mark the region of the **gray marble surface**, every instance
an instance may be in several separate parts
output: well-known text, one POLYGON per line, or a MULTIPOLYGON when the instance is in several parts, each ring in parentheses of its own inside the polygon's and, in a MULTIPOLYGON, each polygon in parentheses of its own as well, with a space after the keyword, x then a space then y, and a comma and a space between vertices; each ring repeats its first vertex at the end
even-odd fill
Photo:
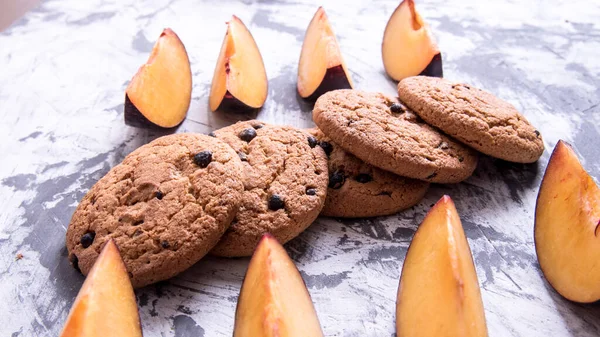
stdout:
MULTIPOLYGON (((186 120, 177 132, 208 132, 240 119, 253 118, 302 127, 311 125, 311 106, 298 98, 295 89, 296 71, 304 31, 319 4, 307 0, 283 1, 231 1, 163 0, 159 1, 57 0, 45 2, 0 34, 0 257, 0 336, 56 336, 84 279, 67 262, 64 233, 78 201, 95 182, 130 151, 162 134, 123 125, 124 90, 129 80, 145 60, 163 27, 172 27, 185 43, 193 67, 193 100, 186 120), (208 96, 213 70, 230 14, 236 14, 248 25, 261 49, 269 79, 269 96, 263 109, 254 115, 208 112, 208 96)), ((473 177, 458 185, 434 185, 422 202, 410 210, 388 217, 344 221, 324 217, 285 247, 301 270, 314 302, 326 336, 390 336, 394 334, 395 298, 401 267, 410 240, 429 207, 445 193, 456 201, 474 257, 481 288, 490 336, 600 336, 600 306, 574 304, 560 297, 544 280, 536 259, 533 241, 534 200, 551 150, 560 138, 573 143, 592 176, 600 177, 600 4, 596 1, 431 0, 418 2, 418 8, 434 29, 443 53, 445 76, 482 87, 514 103, 543 134, 547 150, 536 165, 519 165, 483 157, 473 177)), ((145 336, 231 336, 237 295, 249 260, 207 258, 174 279, 136 291, 145 336)), ((323 1, 357 88, 394 94, 395 84, 384 75, 380 47, 384 27, 398 1, 323 1)))

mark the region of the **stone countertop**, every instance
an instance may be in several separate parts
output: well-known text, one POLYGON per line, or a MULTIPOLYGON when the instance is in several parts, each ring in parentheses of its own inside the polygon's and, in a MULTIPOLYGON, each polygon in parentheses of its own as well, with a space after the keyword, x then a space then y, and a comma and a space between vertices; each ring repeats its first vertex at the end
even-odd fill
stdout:
MULTIPOLYGON (((312 126, 311 107, 296 95, 296 71, 304 32, 318 5, 306 0, 282 1, 218 1, 166 0, 162 1, 52 0, 43 3, 0 34, 0 151, 3 159, 0 168, 0 330, 2 336, 57 336, 84 278, 71 267, 66 258, 65 231, 75 207, 86 191, 127 153, 162 134, 123 125, 124 89, 135 72, 146 60, 163 27, 173 27, 187 47, 193 71, 193 96, 187 119, 176 132, 207 132, 242 119, 253 118, 301 127, 312 126), (217 56, 230 14, 237 14, 251 30, 263 55, 269 81, 269 95, 264 108, 254 115, 208 112, 208 93, 217 56)), ((473 177, 458 185, 434 185, 420 204, 395 216, 352 220, 322 218, 286 247, 303 274, 326 336, 390 336, 394 334, 396 290, 406 250, 416 229, 430 206, 446 193, 455 200, 473 253, 481 288, 490 336, 600 336, 600 306, 570 303, 551 289, 539 270, 533 242, 533 218, 537 191, 551 150, 560 138, 573 144, 590 174, 600 178, 600 4, 589 1, 435 0, 418 2, 418 8, 433 28, 443 53, 446 78, 469 82, 492 92, 516 105, 544 135, 546 151, 537 165, 514 164, 483 157, 473 177)), ((207 257, 176 278, 136 291, 145 336, 231 336, 236 300, 249 259, 223 259, 207 257)), ((393 94, 396 84, 385 76, 381 59, 380 45, 386 22, 399 1, 324 2, 356 88, 393 94)))

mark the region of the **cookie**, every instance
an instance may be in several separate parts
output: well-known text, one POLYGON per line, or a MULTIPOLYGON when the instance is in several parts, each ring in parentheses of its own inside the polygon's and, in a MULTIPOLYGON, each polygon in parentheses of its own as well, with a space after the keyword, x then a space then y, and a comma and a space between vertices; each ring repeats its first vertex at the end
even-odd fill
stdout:
POLYGON ((398 85, 399 98, 409 107, 415 111, 422 119, 465 144, 483 153, 496 158, 519 163, 531 163, 537 161, 544 151, 542 136, 513 105, 485 91, 466 84, 453 82, 445 79, 419 76, 404 79, 398 85))
POLYGON ((401 210, 411 207, 421 200, 427 191, 429 183, 399 176, 368 164, 346 152, 318 129, 315 128, 308 130, 324 149, 332 149, 328 156, 329 182, 326 200, 321 215, 335 217, 355 218, 360 217, 370 217, 394 214, 401 210))
POLYGON ((196 134, 177 134, 159 138, 154 141, 135 150, 97 182, 83 198, 74 213, 67 231, 66 240, 70 260, 84 275, 88 273, 106 241, 112 238, 118 246, 134 287, 139 287, 170 278, 190 267, 212 249, 230 224, 240 204, 243 191, 243 165, 237 154, 224 142, 208 136, 196 134))
POLYGON ((318 98, 313 111, 313 119, 319 128, 336 143, 344 149, 367 163, 402 176, 438 183, 457 183, 469 177, 477 166, 477 155, 475 151, 457 142, 425 123, 397 100, 379 93, 369 93, 361 91, 344 89, 329 92, 318 98))
POLYGON ((323 149, 314 142, 311 136, 300 130, 291 127, 267 125, 258 121, 246 121, 237 123, 214 132, 217 138, 222 139, 236 151, 243 162, 245 175, 244 184, 245 190, 242 197, 242 204, 229 229, 211 253, 220 256, 251 256, 263 233, 272 233, 282 244, 295 237, 303 231, 316 219, 324 204, 327 191, 328 178, 327 159, 323 149))

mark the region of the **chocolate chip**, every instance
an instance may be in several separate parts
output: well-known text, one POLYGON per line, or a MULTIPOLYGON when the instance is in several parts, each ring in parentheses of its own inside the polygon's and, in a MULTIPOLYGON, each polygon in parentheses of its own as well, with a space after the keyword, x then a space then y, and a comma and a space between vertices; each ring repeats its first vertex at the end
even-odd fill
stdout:
POLYGON ((269 199, 268 204, 268 208, 271 210, 275 211, 281 209, 285 207, 285 204, 283 200, 279 195, 273 194, 269 199))
POLYGON ((261 124, 255 124, 257 125, 253 125, 253 128, 258 130, 259 129, 263 128, 263 125, 261 124))
POLYGON ((329 156, 333 150, 333 147, 329 142, 321 141, 319 144, 323 149, 327 156, 329 156))
POLYGON ((355 180, 360 183, 366 183, 371 181, 374 179, 368 174, 360 174, 355 177, 355 180))
POLYGON ((308 143, 311 148, 314 148, 317 144, 318 146, 318 142, 316 138, 312 136, 309 136, 308 139, 308 143))
POLYGON ((392 192, 387 191, 383 191, 379 193, 378 196, 383 196, 383 195, 387 196, 391 196, 392 194, 392 192))
POLYGON ((238 155, 241 161, 247 161, 247 155, 243 152, 240 151, 239 153, 238 151, 238 155))
POLYGON ((143 232, 143 231, 139 229, 138 229, 133 233, 133 237, 136 237, 144 233, 143 232))
POLYGON ((133 226, 138 226, 144 223, 144 220, 137 220, 139 221, 135 221, 133 224, 133 226))
POLYGON ((470 89, 470 86, 466 84, 463 84, 463 85, 466 89, 470 89))
POLYGON ((217 138, 215 137, 217 137, 215 133, 214 132, 210 132, 208 135, 208 136, 213 137, 217 138))
POLYGON ((168 241, 162 241, 161 244, 162 248, 166 249, 170 247, 170 245, 168 241))
POLYGON ((334 189, 338 189, 342 187, 345 182, 345 177, 344 172, 340 170, 337 170, 331 174, 329 178, 329 183, 328 187, 334 189))
POLYGON ((437 173, 435 172, 425 178, 426 179, 431 179, 437 176, 437 173))
POLYGON ((391 112, 395 113, 399 113, 404 112, 403 106, 401 104, 397 103, 393 103, 390 107, 391 112))
POLYGON ((83 247, 83 248, 87 248, 92 245, 93 242, 95 237, 95 232, 87 232, 81 237, 80 242, 83 247))
POLYGON ((312 196, 316 195, 316 191, 317 192, 315 188, 307 188, 306 190, 306 194, 312 196))
POLYGON ((163 194, 160 190, 155 193, 155 197, 159 200, 162 200, 163 196, 163 194))
POLYGON ((534 131, 537 137, 541 136, 540 135, 540 132, 537 130, 534 131))
POLYGON ((72 265, 75 270, 81 273, 81 271, 78 265, 78 259, 76 255, 72 255, 71 262, 72 265))
POLYGON ((460 161, 458 162, 463 162, 464 160, 465 159, 461 156, 459 156, 458 160, 460 161))
POLYGON ((242 130, 238 135, 239 138, 244 141, 249 142, 256 137, 257 133, 256 132, 253 128, 249 128, 242 130))
POLYGON ((194 163, 200 167, 205 168, 209 165, 212 160, 212 152, 210 151, 204 151, 197 153, 194 157, 194 163))

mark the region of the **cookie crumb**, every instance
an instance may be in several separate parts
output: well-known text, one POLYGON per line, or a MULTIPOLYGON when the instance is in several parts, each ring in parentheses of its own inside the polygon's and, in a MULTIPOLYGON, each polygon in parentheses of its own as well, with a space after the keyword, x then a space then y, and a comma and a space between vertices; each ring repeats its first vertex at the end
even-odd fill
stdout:
POLYGON ((23 259, 23 257, 24 257, 22 253, 17 253, 15 257, 16 262, 17 261, 23 259))

